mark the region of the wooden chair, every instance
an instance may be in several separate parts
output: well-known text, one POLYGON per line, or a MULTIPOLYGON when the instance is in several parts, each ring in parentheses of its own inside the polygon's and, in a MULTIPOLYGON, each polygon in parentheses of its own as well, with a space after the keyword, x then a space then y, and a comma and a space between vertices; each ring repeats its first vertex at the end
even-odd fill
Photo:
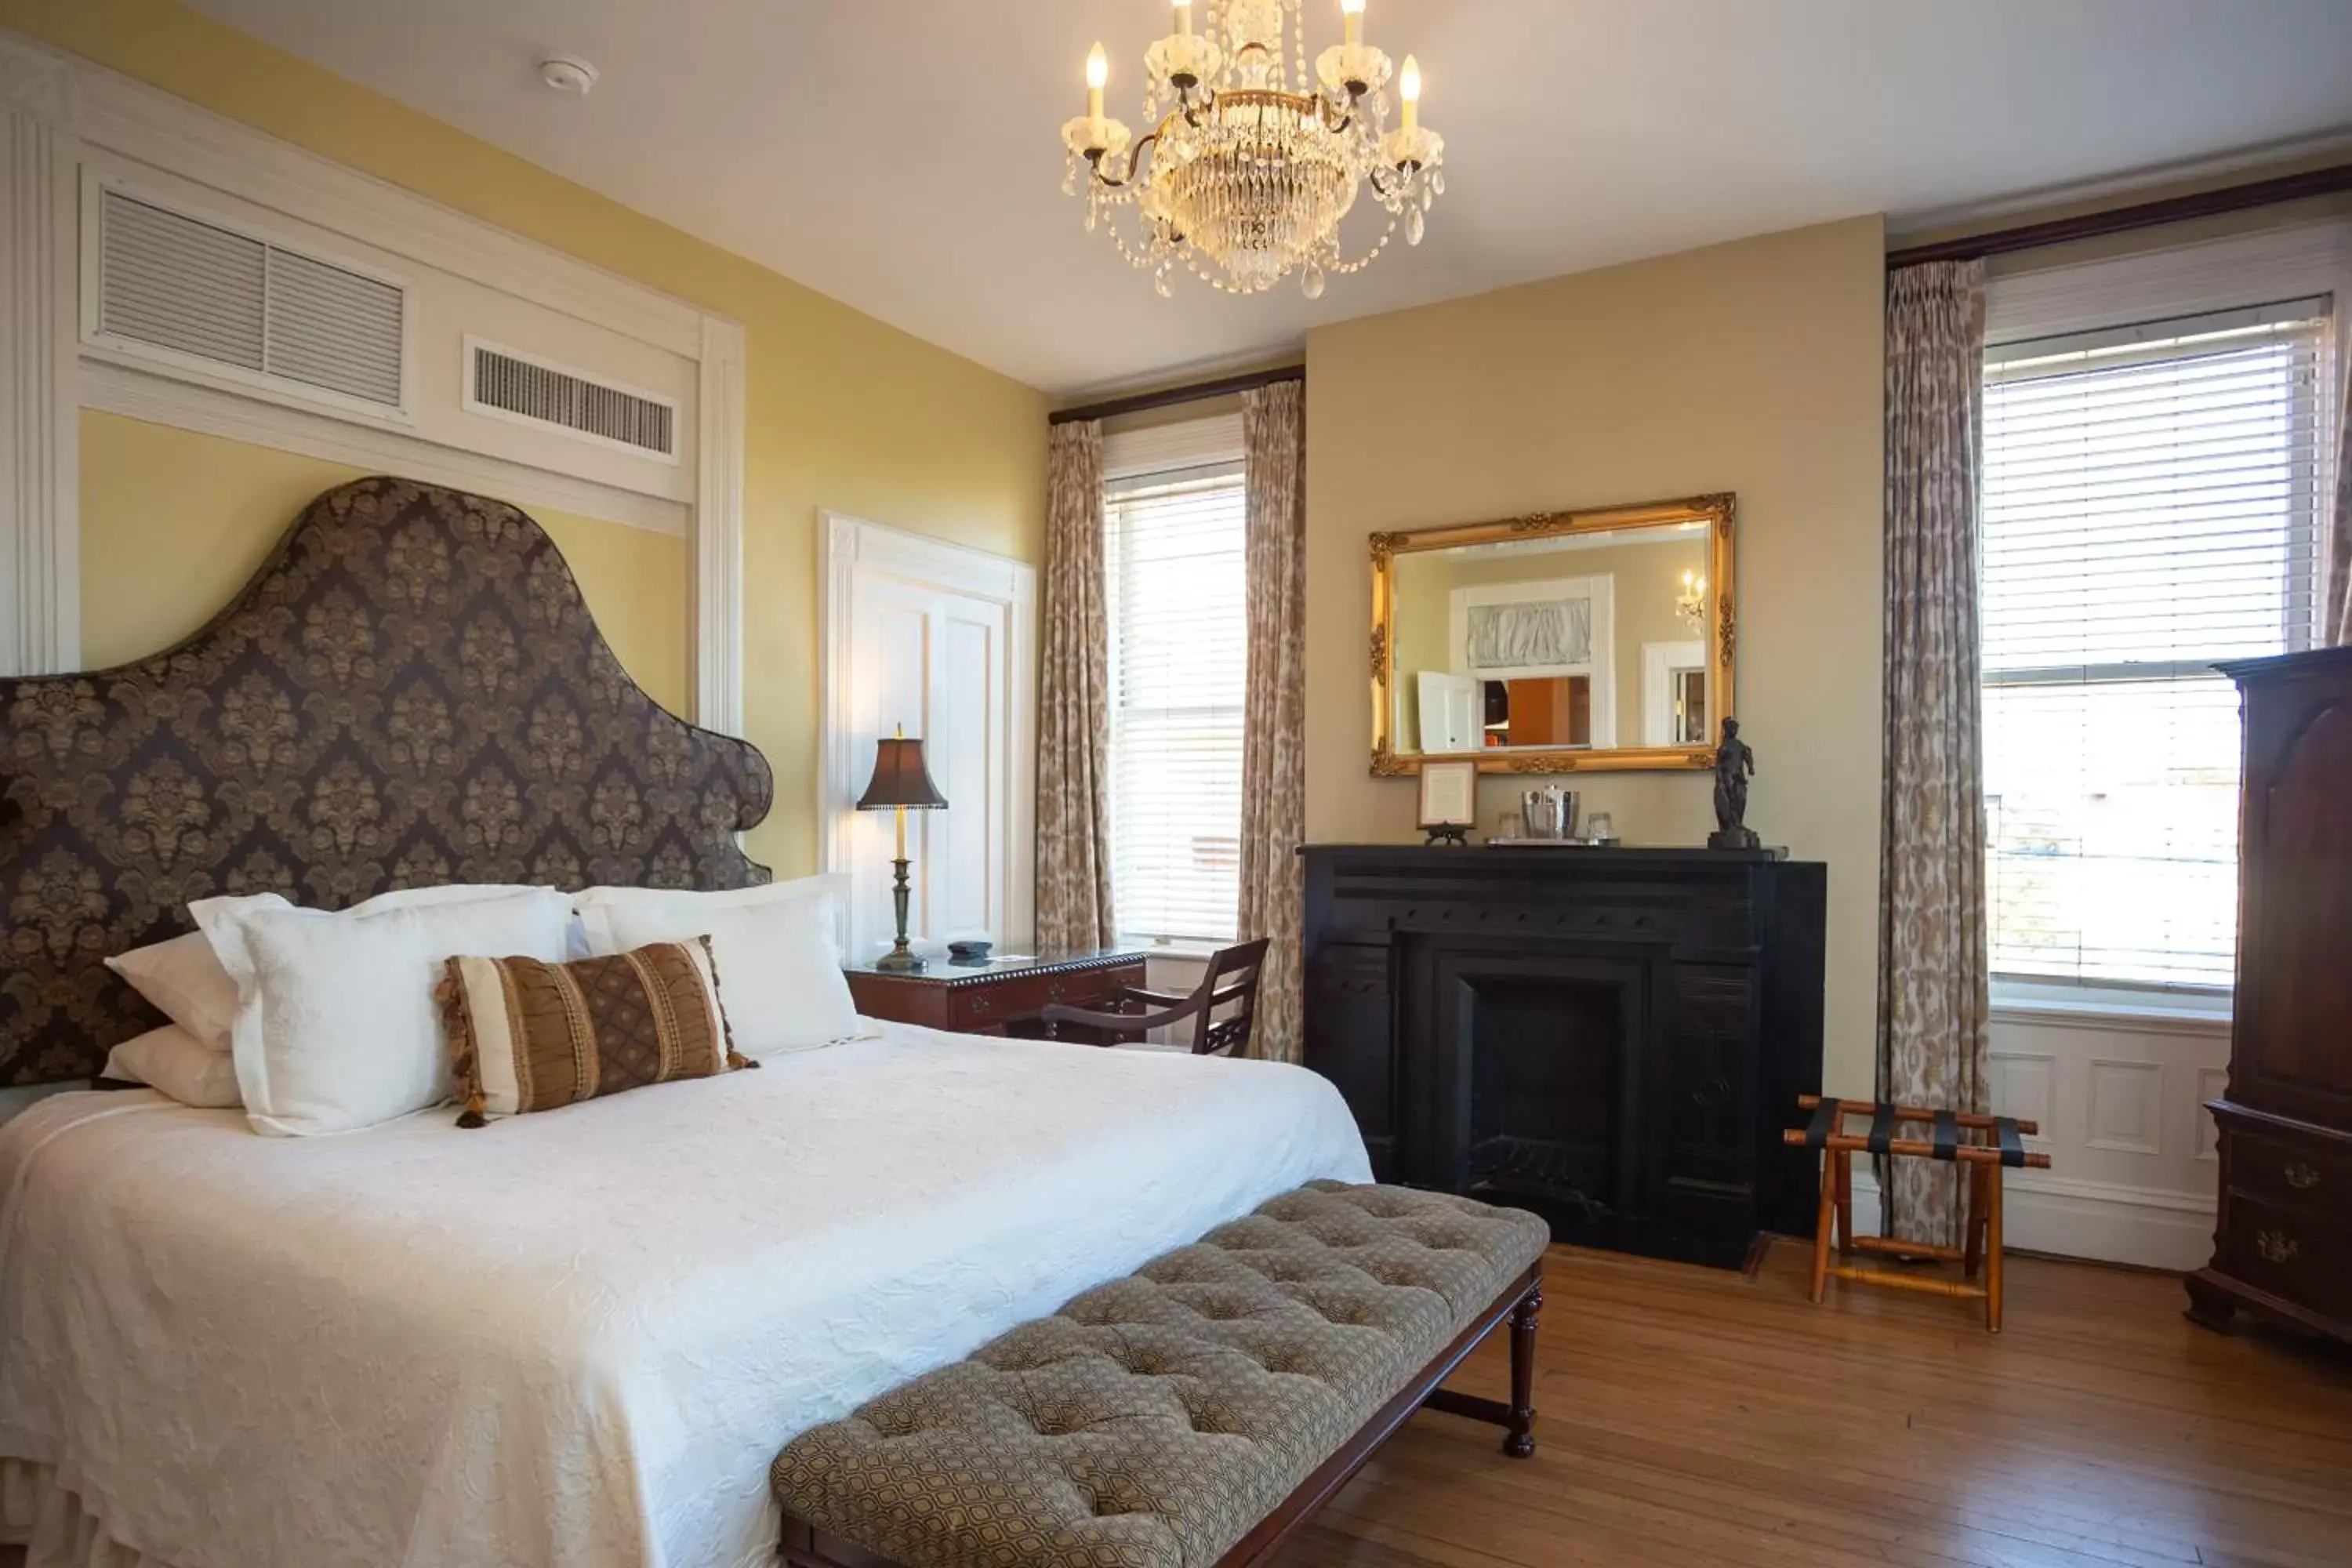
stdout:
POLYGON ((2006 1168, 2050 1168, 2049 1155, 2023 1151, 2020 1139, 2038 1133, 2037 1122, 2005 1117, 1807 1095, 1799 1097, 1799 1108, 1814 1112, 1807 1128, 1786 1130, 1785 1143, 1822 1152, 1822 1162, 1811 1298, 1821 1302, 1828 1278, 1984 1301, 1987 1329, 1998 1334, 2002 1327, 2003 1289, 2002 1173, 2006 1168), (1926 1158, 1966 1169, 1969 1208, 1962 1247, 1853 1234, 1851 1163, 1856 1152, 1875 1156, 1926 1158), (1833 1231, 1839 1255, 1866 1254, 1961 1263, 1961 1281, 1829 1262, 1833 1231), (1859 1135, 1843 1130, 1847 1116, 1870 1116, 1870 1131, 1859 1135), (1932 1125, 1927 1140, 1900 1136, 1904 1125, 1932 1125), (1985 1282, 1975 1283, 1981 1262, 1985 1282))
POLYGON ((1191 1054, 1246 1055, 1254 1025, 1258 983, 1270 941, 1260 939, 1220 950, 1211 956, 1200 984, 1188 996, 1157 993, 1137 987, 1124 987, 1119 994, 1120 1012, 1096 1012, 1054 1003, 1038 1015, 1051 1035, 1065 1025, 1094 1030, 1100 1044, 1116 1044, 1188 1019, 1192 1021, 1189 1046, 1174 1044, 1156 1048, 1188 1049, 1191 1054), (1222 1019, 1213 1016, 1223 1007, 1230 1010, 1222 1019), (1140 1010, 1126 1011, 1128 1004, 1137 1004, 1140 1010))

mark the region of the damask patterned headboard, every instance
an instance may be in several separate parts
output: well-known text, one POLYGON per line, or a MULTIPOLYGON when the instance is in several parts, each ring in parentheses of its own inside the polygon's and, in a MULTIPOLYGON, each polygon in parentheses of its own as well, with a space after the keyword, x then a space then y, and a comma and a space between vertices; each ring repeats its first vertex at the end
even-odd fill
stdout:
POLYGON ((513 506, 429 485, 374 477, 331 490, 310 504, 260 572, 211 623, 170 651, 110 671, 0 680, 0 1087, 92 1076, 113 1043, 162 1021, 101 963, 105 956, 190 930, 184 905, 208 894, 277 890, 301 903, 336 909, 394 888, 457 881, 737 888, 769 879, 734 840, 767 815, 773 779, 756 748, 679 721, 636 688, 596 629, 568 567, 540 526, 513 506))

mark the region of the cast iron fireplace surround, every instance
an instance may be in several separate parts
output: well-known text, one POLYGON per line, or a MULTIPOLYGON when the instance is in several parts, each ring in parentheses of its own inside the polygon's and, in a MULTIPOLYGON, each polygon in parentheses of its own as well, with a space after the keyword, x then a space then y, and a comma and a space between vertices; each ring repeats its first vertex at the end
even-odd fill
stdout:
POLYGON ((1742 1266, 1763 1229, 1811 1236, 1815 1186, 1803 1152, 1780 1146, 1799 1094, 1821 1089, 1824 867, 1763 851, 1313 846, 1306 847, 1306 1063, 1337 1083, 1364 1133, 1377 1179, 1463 1194, 1543 1213, 1559 1239, 1727 1267, 1742 1266))

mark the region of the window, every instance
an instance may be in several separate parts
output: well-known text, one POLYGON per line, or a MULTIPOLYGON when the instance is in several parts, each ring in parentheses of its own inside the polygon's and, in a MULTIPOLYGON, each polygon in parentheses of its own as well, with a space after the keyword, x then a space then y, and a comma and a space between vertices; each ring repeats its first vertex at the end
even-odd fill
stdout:
POLYGON ((2141 986, 2228 987, 2234 973, 2240 735, 2235 689, 2211 663, 2292 651, 2313 642, 2330 304, 2319 299, 2004 344, 1988 351, 1985 376, 1981 617, 1991 969, 2008 976, 2141 986))
POLYGON ((1227 460, 1142 473, 1108 482, 1106 491, 1106 563, 1110 659, 1112 873, 1115 908, 1124 934, 1151 942, 1212 944, 1231 941, 1236 931, 1245 658, 1244 495, 1242 464, 1227 460))

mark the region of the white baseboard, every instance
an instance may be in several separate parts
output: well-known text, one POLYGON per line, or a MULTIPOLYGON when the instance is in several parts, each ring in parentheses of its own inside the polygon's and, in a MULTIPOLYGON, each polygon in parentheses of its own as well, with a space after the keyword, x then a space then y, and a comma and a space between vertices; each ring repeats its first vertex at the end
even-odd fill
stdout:
MULTIPOLYGON (((2034 1174, 2011 1173, 2004 1184, 2004 1228, 2007 1247, 2061 1256, 2183 1271, 2199 1268, 2210 1259, 2215 1219, 2213 1201, 2198 1195, 2034 1174)), ((1853 1221, 1858 1234, 1882 1234, 1883 1225, 1879 1189, 1872 1173, 1858 1160, 1853 1181, 1853 1221)))

